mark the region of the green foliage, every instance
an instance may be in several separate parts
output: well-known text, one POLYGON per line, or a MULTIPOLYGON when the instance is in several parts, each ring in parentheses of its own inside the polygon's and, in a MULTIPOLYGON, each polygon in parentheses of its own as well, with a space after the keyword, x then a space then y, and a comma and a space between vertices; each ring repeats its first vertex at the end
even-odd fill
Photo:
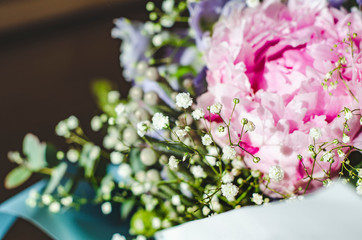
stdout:
POLYGON ((27 134, 24 139, 23 144, 23 151, 25 155, 26 155, 28 160, 27 165, 28 168, 34 171, 36 171, 40 169, 45 167, 47 165, 46 158, 46 145, 45 143, 41 143, 37 137, 35 135, 31 134, 27 134))
POLYGON ((120 212, 120 216, 122 220, 124 220, 128 218, 134 207, 136 203, 134 199, 130 199, 125 201, 124 201, 121 206, 120 212))
POLYGON ((194 150, 190 148, 189 148, 180 142, 168 142, 156 140, 151 138, 147 138, 149 142, 151 142, 154 148, 159 151, 162 152, 174 155, 179 157, 183 157, 185 153, 188 153, 193 154, 194 152, 194 150))
POLYGON ((28 169, 22 166, 20 166, 10 171, 12 172, 9 172, 5 179, 5 187, 9 189, 18 187, 19 186, 29 179, 32 174, 32 172, 28 169))
POLYGON ((137 172, 145 170, 145 167, 143 163, 141 162, 140 157, 140 149, 136 148, 135 148, 131 150, 129 154, 129 159, 131 167, 133 170, 133 171, 137 172))
POLYGON ((88 178, 92 177, 94 172, 95 166, 96 163, 99 158, 99 155, 95 156, 93 156, 94 154, 94 150, 95 146, 91 143, 86 143, 83 147, 80 158, 79 164, 83 167, 84 167, 85 175, 88 178))
POLYGON ((114 103, 110 104, 108 101, 108 93, 113 90, 115 89, 115 88, 111 82, 105 79, 100 79, 95 81, 94 81, 91 86, 92 91, 96 99, 96 101, 100 109, 109 115, 115 117, 116 115, 115 111, 114 110, 115 106, 119 103, 114 103))
POLYGON ((47 142, 45 152, 46 163, 47 161, 48 165, 49 166, 57 166, 55 165, 59 164, 59 159, 58 161, 56 154, 57 154, 57 150, 52 144, 48 144, 47 142))
POLYGON ((49 194, 52 193, 59 184, 66 172, 67 168, 67 163, 65 162, 61 162, 57 167, 53 169, 51 177, 49 182, 44 192, 45 194, 49 194))
POLYGON ((154 235, 154 234, 157 230, 152 227, 152 219, 156 217, 157 217, 156 213, 152 211, 147 211, 143 209, 140 209, 133 215, 130 224, 131 224, 131 228, 132 234, 143 235, 147 237, 150 237, 154 235))

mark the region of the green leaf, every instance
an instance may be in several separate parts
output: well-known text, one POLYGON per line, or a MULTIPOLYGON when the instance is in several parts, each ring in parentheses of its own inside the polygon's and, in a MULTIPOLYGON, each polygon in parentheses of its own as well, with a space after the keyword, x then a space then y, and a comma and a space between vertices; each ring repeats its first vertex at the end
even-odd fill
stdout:
POLYGON ((115 106, 119 103, 109 104, 108 101, 108 93, 113 90, 115 89, 115 88, 111 82, 105 79, 101 79, 94 81, 91 86, 92 91, 96 99, 98 105, 100 109, 111 116, 115 117, 116 115, 115 111, 114 110, 115 106))
POLYGON ((94 144, 90 143, 86 143, 83 147, 80 158, 79 164, 83 167, 84 167, 85 175, 85 176, 89 178, 93 176, 94 176, 95 166, 97 162, 99 159, 99 155, 97 156, 93 156, 94 154, 94 148, 96 148, 96 146, 94 144))
POLYGON ((26 156, 27 156, 28 162, 28 167, 33 170, 38 170, 46 166, 46 144, 42 143, 41 144, 39 140, 35 135, 31 134, 27 134, 24 139, 23 144, 23 151, 26 156))
POLYGON ((180 78, 187 74, 189 74, 196 75, 197 73, 194 69, 193 67, 189 66, 182 66, 178 68, 177 71, 174 75, 176 78, 180 78))
POLYGON ((63 177, 66 172, 67 168, 67 163, 63 162, 53 169, 51 177, 49 182, 44 192, 45 194, 49 194, 52 193, 59 184, 63 177))
POLYGON ((52 167, 56 166, 59 162, 56 155, 57 153, 57 149, 51 144, 46 144, 45 156, 47 164, 52 167))
POLYGON ((193 151, 181 143, 175 142, 177 143, 172 143, 161 141, 156 140, 151 138, 147 138, 152 144, 154 148, 160 151, 167 153, 172 154, 176 156, 182 157, 185 153, 194 153, 193 151))
POLYGON ((126 218, 129 216, 135 205, 135 201, 132 199, 128 200, 127 200, 122 203, 120 211, 120 216, 122 220, 128 219, 126 218))
POLYGON ((140 157, 140 149, 134 148, 136 149, 132 149, 129 154, 129 159, 131 167, 134 172, 138 172, 146 169, 143 163, 141 162, 140 157))
POLYGON ((5 187, 9 189, 17 187, 24 183, 25 181, 29 179, 32 174, 32 172, 28 169, 22 166, 20 166, 16 168, 9 172, 5 179, 5 187))

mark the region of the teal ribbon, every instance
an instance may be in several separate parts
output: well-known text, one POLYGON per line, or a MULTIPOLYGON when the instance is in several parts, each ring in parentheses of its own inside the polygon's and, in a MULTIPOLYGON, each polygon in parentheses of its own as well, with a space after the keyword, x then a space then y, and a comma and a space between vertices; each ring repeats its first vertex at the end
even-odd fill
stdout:
POLYGON ((45 207, 39 207, 31 208, 25 204, 31 190, 35 190, 39 192, 43 189, 46 184, 44 180, 28 188, 0 205, 0 240, 5 235, 15 221, 17 217, 23 218, 38 227, 46 233, 52 238, 61 240, 68 239, 88 239, 92 240, 103 239, 111 239, 114 233, 119 233, 128 237, 129 222, 120 222, 119 213, 119 206, 114 206, 113 214, 106 216, 102 214, 99 205, 85 205, 78 211, 72 208, 67 209, 63 209, 58 213, 52 213, 45 207))

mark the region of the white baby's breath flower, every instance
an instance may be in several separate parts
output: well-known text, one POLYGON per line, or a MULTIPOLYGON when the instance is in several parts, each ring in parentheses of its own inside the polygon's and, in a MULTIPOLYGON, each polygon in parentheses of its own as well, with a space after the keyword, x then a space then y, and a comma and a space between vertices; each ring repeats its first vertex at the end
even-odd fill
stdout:
POLYGON ((65 121, 60 121, 57 125, 55 129, 56 134, 59 136, 65 136, 69 135, 69 130, 65 121))
POLYGON ((322 136, 321 131, 321 129, 319 128, 311 128, 309 133, 310 137, 316 140, 317 140, 322 136))
POLYGON ((256 128, 254 123, 253 122, 249 120, 244 126, 244 129, 249 132, 253 132, 255 129, 256 128))
POLYGON ((68 129, 72 130, 76 129, 79 125, 79 121, 78 118, 72 115, 72 116, 69 117, 66 121, 66 122, 68 129))
POLYGON ((257 193, 253 193, 252 197, 251 201, 252 200, 255 204, 260 205, 263 203, 263 199, 262 195, 261 195, 257 193))
POLYGON ((249 8, 254 8, 260 5, 260 1, 258 0, 246 0, 246 3, 249 8))
POLYGON ((345 153, 340 149, 339 150, 338 148, 337 153, 340 158, 344 158, 345 157, 345 153))
POLYGON ((173 12, 174 4, 174 0, 165 0, 164 2, 163 0, 162 6, 162 10, 166 12, 167 13, 171 13, 173 12))
POLYGON ((148 120, 144 120, 146 121, 142 121, 138 123, 137 124, 137 133, 140 137, 144 137, 144 136, 150 128, 151 126, 151 122, 148 120))
POLYGON ((140 159, 143 164, 147 166, 150 166, 156 163, 157 161, 157 155, 155 151, 152 148, 148 147, 143 149, 142 150, 140 154, 140 159))
POLYGON ((222 182, 225 183, 230 183, 234 181, 234 176, 230 173, 226 173, 222 178, 222 182))
POLYGON ((184 182, 183 181, 180 185, 180 190, 183 195, 189 198, 193 197, 192 196, 192 191, 191 193, 190 188, 188 184, 184 182))
POLYGON ((245 165, 243 161, 239 159, 236 158, 232 160, 231 164, 235 170, 236 169, 241 170, 243 168, 245 168, 245 165))
POLYGON ((332 181, 329 179, 327 179, 323 181, 323 186, 327 188, 332 185, 332 181))
POLYGON ((48 205, 52 202, 53 199, 51 195, 49 194, 45 194, 41 196, 41 200, 43 204, 48 205))
POLYGON ((275 182, 279 182, 283 180, 284 178, 284 172, 280 166, 276 165, 272 166, 271 166, 269 170, 269 176, 271 180, 275 182))
POLYGON ((161 219, 157 217, 153 217, 155 218, 152 218, 152 226, 154 229, 158 229, 161 228, 161 223, 162 225, 161 219))
POLYGON ((161 17, 160 20, 161 25, 168 28, 173 26, 174 22, 174 20, 171 16, 165 15, 161 17))
POLYGON ((163 35, 161 34, 157 34, 153 36, 152 41, 152 42, 155 47, 159 47, 163 44, 164 38, 163 40, 163 35))
POLYGON ((177 206, 181 205, 181 199, 179 195, 173 195, 171 199, 171 203, 175 206, 177 206))
POLYGON ((138 182, 133 182, 131 186, 131 190, 134 195, 138 196, 144 193, 145 191, 145 189, 144 184, 142 184, 138 182))
POLYGON ((97 159, 99 156, 101 152, 101 150, 99 146, 92 146, 92 147, 89 153, 89 158, 92 159, 97 159))
POLYGON ((260 176, 260 172, 258 170, 252 169, 251 172, 252 177, 257 178, 260 176))
POLYGON ((202 144, 206 146, 207 146, 211 145, 213 141, 210 135, 209 134, 205 134, 201 139, 202 139, 202 144))
POLYGON ((345 120, 350 120, 353 116, 353 115, 350 109, 348 108, 344 108, 344 116, 345 120))
POLYGON ((29 198, 36 200, 39 196, 39 194, 36 190, 32 189, 33 190, 30 190, 29 194, 29 198))
POLYGON ((358 169, 358 175, 361 179, 362 177, 362 168, 358 169))
POLYGON ((225 131, 225 127, 223 125, 219 125, 217 128, 217 132, 216 130, 215 133, 216 136, 221 138, 227 135, 227 131, 225 131))
POLYGON ((35 199, 31 198, 27 198, 25 201, 25 204, 30 207, 33 208, 35 208, 37 204, 37 201, 35 199))
POLYGON ((65 206, 70 206, 73 202, 73 197, 71 196, 66 196, 68 197, 61 198, 61 204, 65 206))
POLYGON ((73 149, 69 149, 66 155, 67 159, 71 162, 74 163, 78 161, 79 157, 79 152, 77 150, 73 149))
POLYGON ((60 211, 61 207, 60 203, 55 201, 56 202, 52 202, 49 206, 49 211, 53 213, 58 213, 60 211))
POLYGON ((192 116, 195 120, 199 120, 204 117, 205 114, 203 109, 199 108, 195 109, 191 114, 192 116))
POLYGON ((101 129, 103 124, 100 117, 98 116, 94 116, 91 121, 91 126, 92 130, 96 132, 100 130, 101 129))
POLYGON ((152 119, 152 123, 155 128, 155 129, 160 130, 164 129, 162 128, 167 128, 169 124, 169 119, 166 115, 165 117, 162 113, 155 113, 152 119))
POLYGON ((178 107, 186 109, 191 106, 193 102, 192 103, 192 98, 191 98, 189 93, 179 93, 176 97, 176 104, 178 107))
POLYGON ((221 185, 221 189, 222 195, 226 197, 228 201, 233 201, 235 200, 235 196, 238 194, 239 190, 234 184, 228 183, 229 184, 225 184, 221 185))
POLYGON ((220 103, 216 103, 211 106, 210 107, 210 112, 213 114, 218 114, 220 113, 222 108, 222 104, 220 103))
POLYGON ((227 145, 223 148, 222 153, 223 151, 222 159, 227 160, 233 159, 236 158, 236 150, 230 146, 228 145, 227 145))
POLYGON ((118 116, 119 116, 123 115, 126 111, 126 105, 122 103, 118 104, 115 108, 115 111, 117 115, 118 116))
POLYGON ((187 131, 184 129, 177 129, 179 130, 175 130, 177 131, 175 132, 178 138, 182 139, 183 138, 187 135, 187 131))
POLYGON ((121 153, 117 151, 112 151, 114 152, 111 152, 110 156, 110 160, 112 164, 118 165, 118 164, 122 163, 123 159, 124 159, 124 155, 121 153))
POLYGON ((108 102, 112 104, 116 102, 121 96, 119 92, 115 90, 108 92, 107 98, 108 102))
POLYGON ((208 149, 208 154, 209 155, 205 156, 206 161, 212 166, 215 166, 217 158, 215 157, 218 156, 218 150, 217 148, 213 146, 209 146, 208 149))
POLYGON ((107 215, 111 213, 112 211, 112 206, 110 202, 104 202, 101 206, 101 210, 103 214, 107 215))
MULTIPOLYGON (((147 238, 146 237, 142 235, 138 235, 135 240, 147 240, 147 238)), ((126 240, 126 239, 125 238, 125 240, 126 240)))
POLYGON ((151 81, 157 81, 157 80, 159 77, 159 73, 157 68, 155 67, 148 67, 145 71, 145 73, 144 74, 147 79, 151 81))
POLYGON ((217 158, 212 156, 205 156, 206 161, 212 166, 215 166, 216 164, 216 162, 217 158))
POLYGON ((121 164, 118 168, 117 172, 120 177, 124 179, 128 179, 131 175, 132 174, 132 170, 129 164, 124 163, 122 164, 121 164))
POLYGON ((117 233, 113 234, 113 235, 111 239, 112 240, 126 240, 126 238, 122 235, 118 233, 117 233))
POLYGON ((334 156, 336 155, 332 152, 329 152, 325 153, 322 157, 321 161, 328 162, 330 162, 334 160, 334 156))
POLYGON ((211 210, 209 210, 211 209, 206 206, 205 205, 202 209, 202 212, 204 216, 208 216, 211 210))
POLYGON ((362 195, 362 185, 360 185, 356 187, 356 191, 358 195, 362 195))
POLYGON ((332 77, 332 72, 328 72, 325 76, 325 79, 328 80, 332 77))
POLYGON ((350 141, 350 137, 346 134, 344 132, 342 140, 344 144, 345 143, 349 143, 350 141))
POLYGON ((205 178, 207 176, 204 170, 201 166, 197 165, 195 166, 191 166, 190 169, 191 173, 193 174, 195 178, 205 178))
POLYGON ((179 160, 174 156, 170 156, 168 164, 171 170, 176 170, 178 167, 179 160))

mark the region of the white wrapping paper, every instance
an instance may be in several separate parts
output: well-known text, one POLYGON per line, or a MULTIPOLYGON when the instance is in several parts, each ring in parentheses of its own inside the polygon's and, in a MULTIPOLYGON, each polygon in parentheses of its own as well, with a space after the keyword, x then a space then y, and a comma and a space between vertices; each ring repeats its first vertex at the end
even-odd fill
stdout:
POLYGON ((344 184, 337 182, 327 188, 306 196, 303 200, 290 200, 272 203, 266 206, 253 206, 245 207, 200 220, 190 222, 171 228, 156 233, 156 240, 256 240, 308 240, 317 239, 319 240, 362 239, 362 198, 355 193, 355 189, 350 185, 344 184))

